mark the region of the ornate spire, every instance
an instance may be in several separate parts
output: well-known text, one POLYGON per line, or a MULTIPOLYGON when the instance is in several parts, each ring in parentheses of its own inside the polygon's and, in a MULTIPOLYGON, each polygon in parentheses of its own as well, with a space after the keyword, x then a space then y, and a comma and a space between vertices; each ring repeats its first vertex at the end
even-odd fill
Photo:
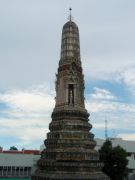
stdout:
POLYGON ((71 20, 71 11, 72 9, 70 7, 70 18, 68 22, 63 26, 62 34, 61 49, 61 56, 59 64, 58 73, 56 79, 56 101, 55 110, 66 109, 81 109, 82 111, 86 111, 84 103, 84 81, 82 71, 80 56, 80 48, 79 35, 79 31, 77 25, 72 21, 71 20))
POLYGON ((63 27, 62 33, 61 48, 61 49, 60 66, 64 64, 71 63, 71 61, 73 61, 79 64, 81 63, 80 60, 80 50, 79 33, 78 26, 72 21, 71 14, 71 7, 70 9, 70 13, 69 20, 63 27))

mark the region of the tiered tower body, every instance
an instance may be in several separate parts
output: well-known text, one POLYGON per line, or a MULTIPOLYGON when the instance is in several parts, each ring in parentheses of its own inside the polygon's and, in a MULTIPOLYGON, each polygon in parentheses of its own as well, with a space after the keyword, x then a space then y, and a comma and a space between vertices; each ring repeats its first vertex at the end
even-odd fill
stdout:
POLYGON ((46 147, 42 153, 41 158, 38 162, 38 168, 35 173, 32 177, 32 180, 107 180, 109 179, 106 175, 101 172, 102 164, 99 160, 98 153, 94 149, 96 144, 94 140, 94 135, 90 132, 92 125, 88 121, 89 114, 85 108, 84 101, 84 77, 82 71, 80 56, 80 52, 79 33, 77 25, 71 19, 64 25, 62 33, 61 53, 61 57, 59 63, 58 72, 56 76, 56 102, 55 107, 52 114, 52 121, 49 125, 50 132, 47 134, 47 138, 44 142, 46 147))

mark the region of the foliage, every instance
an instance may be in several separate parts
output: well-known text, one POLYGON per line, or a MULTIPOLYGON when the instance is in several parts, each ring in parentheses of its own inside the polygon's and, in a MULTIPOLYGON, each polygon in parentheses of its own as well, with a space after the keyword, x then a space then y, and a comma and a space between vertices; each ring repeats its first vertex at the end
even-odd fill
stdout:
POLYGON ((17 147, 13 146, 11 146, 9 150, 14 150, 18 151, 17 147))
POLYGON ((99 151, 100 156, 100 160, 104 163, 103 172, 109 176, 111 180, 122 180, 128 176, 128 170, 127 166, 128 162, 127 157, 127 152, 121 147, 120 146, 112 147, 112 144, 110 140, 106 140, 105 142, 99 151))

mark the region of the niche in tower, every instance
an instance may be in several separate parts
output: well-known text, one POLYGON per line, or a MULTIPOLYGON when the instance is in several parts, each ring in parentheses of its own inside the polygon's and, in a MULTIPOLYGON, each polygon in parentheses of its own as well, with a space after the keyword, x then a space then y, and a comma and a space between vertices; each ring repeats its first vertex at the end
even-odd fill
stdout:
POLYGON ((68 84, 68 104, 70 104, 74 105, 74 85, 72 84, 68 84))

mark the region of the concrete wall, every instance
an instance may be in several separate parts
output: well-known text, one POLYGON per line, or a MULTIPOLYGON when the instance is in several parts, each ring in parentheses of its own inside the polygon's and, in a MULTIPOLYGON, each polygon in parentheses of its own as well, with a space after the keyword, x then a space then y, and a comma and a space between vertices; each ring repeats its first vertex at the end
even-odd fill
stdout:
POLYGON ((35 171, 36 167, 37 161, 40 157, 40 155, 28 154, 8 154, 0 153, 0 177, 30 177, 33 172, 35 171))

